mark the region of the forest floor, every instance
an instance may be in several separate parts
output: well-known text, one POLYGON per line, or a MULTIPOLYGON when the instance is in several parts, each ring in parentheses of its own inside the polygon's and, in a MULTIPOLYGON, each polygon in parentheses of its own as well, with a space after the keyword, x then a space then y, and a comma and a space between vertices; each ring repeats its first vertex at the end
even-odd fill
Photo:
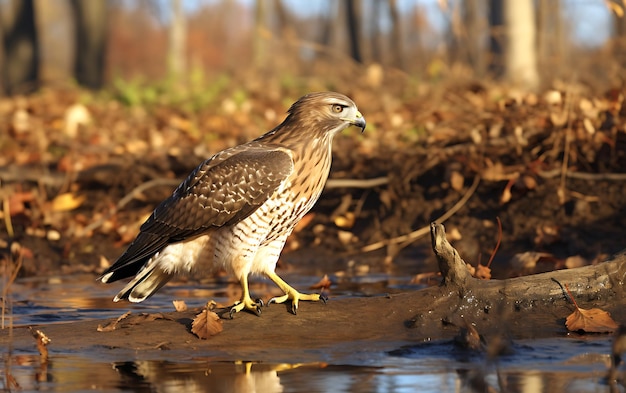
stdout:
MULTIPOLYGON (((364 135, 350 129, 335 139, 331 180, 320 201, 288 242, 285 253, 316 247, 336 259, 357 258, 390 265, 397 259, 427 259, 426 270, 437 270, 428 249, 429 237, 411 233, 450 212, 452 216, 446 222, 450 239, 468 262, 486 264, 500 238, 497 220, 502 224, 501 244, 491 266, 495 277, 506 277, 591 264, 624 248, 623 229, 626 225, 626 110, 621 89, 595 95, 579 86, 550 89, 541 94, 525 94, 497 86, 472 84, 450 87, 417 87, 400 97, 382 89, 347 90, 369 122, 364 135)), ((22 263, 19 276, 102 271, 134 237, 144 219, 199 162, 223 148, 252 139, 280 123, 289 104, 301 95, 296 92, 278 88, 261 93, 252 88, 246 91, 224 91, 203 109, 190 109, 190 104, 128 103, 121 94, 98 95, 74 89, 48 89, 31 96, 0 99, 0 169, 2 209, 0 245, 6 258, 12 243, 20 243, 22 263)))

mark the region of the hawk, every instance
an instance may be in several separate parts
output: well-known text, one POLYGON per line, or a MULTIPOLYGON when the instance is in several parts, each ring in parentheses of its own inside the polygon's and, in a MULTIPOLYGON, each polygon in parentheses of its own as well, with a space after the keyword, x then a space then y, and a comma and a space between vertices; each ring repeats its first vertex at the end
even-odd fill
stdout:
POLYGON ((148 219, 143 223, 136 238, 119 258, 99 279, 105 284, 133 276, 131 281, 115 296, 114 301, 126 299, 132 302, 140 302, 151 296, 175 275, 209 271, 222 268, 237 278, 242 288, 241 300, 231 307, 230 316, 245 309, 260 315, 262 302, 251 300, 248 284, 249 274, 261 274, 269 278, 284 292, 283 296, 271 299, 270 304, 291 301, 291 311, 296 314, 299 300, 317 301, 325 299, 318 294, 302 294, 288 284, 275 273, 275 267, 286 240, 298 222, 312 207, 320 196, 329 175, 332 156, 332 140, 336 134, 353 125, 365 130, 366 122, 353 101, 344 95, 332 92, 319 92, 303 96, 290 107, 286 119, 272 130, 250 142, 221 151, 203 162, 175 189, 171 196, 159 204, 148 219))

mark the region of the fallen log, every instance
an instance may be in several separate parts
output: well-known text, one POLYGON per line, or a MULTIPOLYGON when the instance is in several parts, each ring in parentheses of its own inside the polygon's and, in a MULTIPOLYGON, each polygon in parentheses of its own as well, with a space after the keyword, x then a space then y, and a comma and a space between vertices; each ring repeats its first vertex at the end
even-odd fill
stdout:
MULTIPOLYGON (((252 359, 262 361, 311 361, 328 358, 330 352, 335 360, 354 354, 355 348, 371 351, 385 351, 420 342, 453 337, 465 326, 471 324, 485 337, 535 338, 567 334, 564 319, 575 309, 561 287, 567 284, 572 295, 581 307, 597 307, 609 312, 617 322, 626 322, 624 287, 626 272, 626 256, 621 254, 608 261, 596 265, 503 280, 481 280, 471 277, 462 258, 448 242, 442 225, 433 223, 431 227, 432 246, 438 260, 443 279, 440 286, 402 293, 365 297, 349 297, 331 298, 328 304, 302 302, 297 316, 288 312, 290 306, 278 305, 264 308, 260 317, 245 313, 237 314, 234 319, 223 319, 223 331, 207 340, 200 340, 190 333, 191 322, 198 311, 175 312, 155 315, 132 314, 121 322, 119 327, 105 332, 97 332, 97 326, 109 321, 87 321, 39 326, 51 340, 50 351, 95 347, 100 351, 111 350, 110 356, 130 351, 195 350, 222 359, 252 359)), ((34 344, 26 326, 0 331, 0 347, 33 348, 34 344)))

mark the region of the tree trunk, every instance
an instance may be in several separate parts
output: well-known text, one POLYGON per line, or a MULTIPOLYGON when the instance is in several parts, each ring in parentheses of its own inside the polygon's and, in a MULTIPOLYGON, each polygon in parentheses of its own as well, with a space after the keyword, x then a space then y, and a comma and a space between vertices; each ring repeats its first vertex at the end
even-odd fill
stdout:
POLYGON ((39 69, 40 53, 35 21, 35 12, 33 0, 14 0, 4 9, 11 9, 3 15, 2 25, 3 31, 3 54, 4 64, 2 68, 2 76, 4 88, 7 94, 26 93, 34 91, 38 88, 39 78, 39 69))
POLYGON ((172 17, 169 32, 168 61, 168 74, 175 79, 174 80, 179 81, 186 71, 186 38, 187 34, 186 19, 181 0, 171 0, 172 17))
POLYGON ((359 0, 346 0, 346 20, 348 32, 351 57, 357 62, 362 63, 363 61, 360 45, 361 45, 360 38, 360 23, 359 0))
POLYGON ((489 40, 490 46, 489 71, 494 77, 499 78, 503 76, 504 72, 504 42, 505 38, 504 29, 504 9, 503 0, 489 0, 489 14, 488 18, 489 22, 489 40))
POLYGON ((544 70, 548 70, 549 73, 541 76, 547 80, 552 80, 556 77, 567 61, 569 46, 564 38, 564 24, 562 14, 562 5, 560 0, 554 0, 546 2, 542 1, 538 2, 538 27, 537 31, 538 35, 538 59, 539 69, 544 70))
POLYGON ((397 7, 397 3, 396 0, 389 0, 388 4, 390 13, 391 22, 392 24, 391 29, 391 41, 390 46, 392 51, 393 65, 400 69, 404 69, 403 47, 402 36, 402 30, 401 21, 397 7))
POLYGON ((478 78, 484 77, 486 69, 485 54, 485 46, 483 40, 486 28, 485 17, 483 10, 485 9, 483 0, 465 0, 462 4, 462 18, 465 29, 465 35, 462 42, 457 42, 458 49, 465 48, 466 60, 473 69, 478 78))
MULTIPOLYGON (((613 53, 619 63, 623 65, 626 64, 626 16, 622 16, 618 15, 614 12, 611 12, 613 24, 612 35, 612 45, 613 53)), ((620 8, 623 4, 619 3, 620 8)))
POLYGON ((254 65, 260 69, 264 69, 267 65, 268 51, 267 37, 269 34, 269 29, 267 25, 266 2, 262 0, 257 0, 255 8, 255 27, 256 32, 254 35, 254 65))
POLYGON ((106 0, 91 0, 87 1, 79 0, 72 0, 71 3, 74 16, 76 31, 76 54, 74 68, 75 77, 79 84, 89 88, 96 89, 102 87, 104 81, 104 77, 108 21, 107 14, 107 4, 106 0))
POLYGON ((518 86, 522 86, 530 90, 536 90, 539 86, 540 80, 538 72, 537 63, 536 28, 534 6, 533 0, 505 0, 505 24, 507 40, 505 62, 506 60, 506 76, 507 80, 518 86))
POLYGON ((369 23, 371 27, 370 43, 371 49, 371 59, 372 61, 380 64, 384 64, 383 53, 381 46, 381 36, 382 34, 380 26, 380 20, 383 10, 384 0, 373 0, 372 6, 374 11, 371 13, 369 23))

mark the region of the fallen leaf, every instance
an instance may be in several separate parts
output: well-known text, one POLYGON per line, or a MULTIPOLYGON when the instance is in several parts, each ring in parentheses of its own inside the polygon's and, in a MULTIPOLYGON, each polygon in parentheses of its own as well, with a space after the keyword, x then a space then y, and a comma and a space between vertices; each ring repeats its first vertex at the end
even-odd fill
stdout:
POLYGON ((526 252, 520 253, 514 255, 509 262, 509 263, 513 269, 518 272, 525 272, 534 270, 536 266, 538 261, 542 258, 552 258, 552 254, 530 251, 526 252))
POLYGON ((463 189, 464 183, 465 180, 463 175, 457 171, 452 171, 451 175, 450 176, 450 184, 452 188, 456 191, 460 191, 463 189))
POLYGON ((51 210, 56 212, 65 211, 69 211, 75 209, 81 205, 85 201, 86 197, 84 195, 78 196, 72 193, 65 193, 59 195, 52 200, 51 205, 51 210))
POLYGON ((575 311, 566 318, 566 328, 571 331, 577 331, 581 330, 585 332, 602 333, 614 332, 618 327, 617 323, 611 318, 609 313, 598 308, 584 309, 577 307, 575 311))
POLYGON ((476 268, 475 272, 473 274, 474 277, 480 279, 486 280, 490 280, 491 278, 491 269, 487 266, 485 266, 479 263, 476 268))
POLYGON ((24 212, 27 211, 26 203, 29 203, 35 201, 35 196, 32 192, 28 191, 29 192, 16 192, 8 196, 8 205, 5 205, 8 211, 11 216, 15 216, 24 212))
POLYGON ((344 228, 348 229, 353 227, 355 222, 356 217, 355 217, 354 213, 350 212, 346 212, 344 215, 340 215, 336 217, 335 216, 334 222, 336 226, 340 228, 344 228))
POLYGON ((187 310, 188 308, 184 300, 173 300, 173 304, 177 312, 182 312, 187 310))
POLYGON ((199 314, 197 314, 192 323, 192 327, 191 332, 201 339, 206 339, 219 333, 223 330, 222 322, 219 316, 215 312, 211 311, 216 302, 209 302, 205 310, 204 310, 199 314))
POLYGON ((566 268, 571 269, 589 265, 589 263, 586 259, 579 255, 577 255, 573 256, 567 257, 564 264, 566 268))
POLYGON ((323 278, 317 283, 311 286, 310 289, 329 289, 332 284, 326 273, 323 278))

